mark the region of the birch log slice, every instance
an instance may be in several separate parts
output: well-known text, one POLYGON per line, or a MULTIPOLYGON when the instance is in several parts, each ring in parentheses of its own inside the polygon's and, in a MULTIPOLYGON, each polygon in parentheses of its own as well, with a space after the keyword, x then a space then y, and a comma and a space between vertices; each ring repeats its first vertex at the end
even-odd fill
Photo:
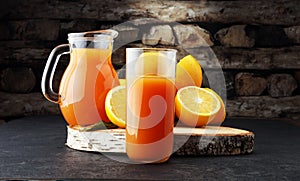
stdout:
MULTIPOLYGON (((252 132, 240 129, 226 127, 208 126, 204 128, 194 128, 178 127, 174 128, 174 155, 190 156, 211 155, 229 155, 248 154, 253 152, 254 140, 254 135, 252 132)), ((68 133, 66 145, 71 148, 76 150, 98 152, 126 153, 125 142, 125 129, 110 129, 91 131, 82 131, 76 128, 67 127, 68 133)))

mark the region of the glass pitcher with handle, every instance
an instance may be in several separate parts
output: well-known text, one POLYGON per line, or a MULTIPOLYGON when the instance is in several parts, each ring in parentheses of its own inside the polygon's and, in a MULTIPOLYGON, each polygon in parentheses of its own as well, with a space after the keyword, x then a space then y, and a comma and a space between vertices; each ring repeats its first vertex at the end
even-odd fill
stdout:
POLYGON ((69 44, 60 45, 54 48, 50 54, 44 70, 41 85, 43 95, 50 101, 59 104, 62 113, 69 126, 77 126, 75 125, 85 126, 94 124, 100 121, 110 122, 105 112, 105 99, 106 95, 110 89, 120 84, 115 70, 113 67, 111 60, 113 40, 118 34, 115 30, 99 30, 99 31, 95 31, 79 33, 72 33, 68 34, 68 38, 69 44), (52 84, 53 78, 57 64, 61 56, 66 54, 70 54, 70 61, 68 66, 65 71, 61 80, 58 94, 53 89, 52 84))

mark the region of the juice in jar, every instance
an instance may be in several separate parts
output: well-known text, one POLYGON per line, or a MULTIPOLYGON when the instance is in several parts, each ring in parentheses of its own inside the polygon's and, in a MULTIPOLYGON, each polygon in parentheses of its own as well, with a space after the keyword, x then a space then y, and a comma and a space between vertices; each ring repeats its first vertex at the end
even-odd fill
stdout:
POLYGON ((59 91, 61 96, 59 102, 62 114, 70 126, 80 125, 82 126, 94 124, 100 121, 109 122, 109 120, 105 112, 105 99, 106 95, 111 88, 120 85, 117 76, 111 62, 111 57, 112 49, 80 48, 73 48, 69 58, 71 58, 70 63, 62 78, 59 91))
POLYGON ((126 87, 129 89, 127 96, 127 114, 126 137, 126 151, 129 158, 134 161, 147 163, 154 162, 163 162, 169 158, 172 153, 173 143, 174 110, 174 99, 176 88, 173 80, 167 78, 155 75, 145 75, 134 81, 130 87, 126 87))

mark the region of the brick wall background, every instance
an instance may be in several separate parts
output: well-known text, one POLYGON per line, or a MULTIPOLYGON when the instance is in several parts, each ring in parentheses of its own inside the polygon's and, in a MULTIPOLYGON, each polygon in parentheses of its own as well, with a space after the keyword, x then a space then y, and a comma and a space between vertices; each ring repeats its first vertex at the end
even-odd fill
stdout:
MULTIPOLYGON (((192 1, 178 0, 160 1, 126 0, 122 1, 116 0, 105 1, 101 0, 55 0, 51 1, 37 0, 12 0, 8 2, 0 2, 0 89, 0 119, 5 120, 21 116, 48 114, 60 114, 58 106, 49 102, 41 95, 40 84, 42 72, 51 49, 62 43, 67 43, 67 33, 110 28, 126 21, 142 18, 153 18, 162 20, 167 22, 158 21, 150 24, 146 21, 141 21, 117 27, 121 34, 117 41, 123 41, 122 38, 133 38, 140 39, 127 46, 173 46, 181 49, 177 45, 184 43, 187 49, 192 52, 198 59, 209 59, 212 63, 212 70, 215 56, 203 54, 206 47, 199 37, 203 37, 216 55, 223 69, 226 82, 227 94, 227 103, 226 107, 229 117, 281 118, 298 120, 300 115, 300 3, 296 0, 265 0, 205 1, 192 1), (171 23, 176 21, 182 25, 171 23)), ((114 65, 118 70, 125 63, 124 46, 112 55, 114 65)), ((57 89, 62 74, 68 63, 67 57, 59 65, 54 84, 57 89)), ((203 86, 209 86, 206 81, 203 86)))

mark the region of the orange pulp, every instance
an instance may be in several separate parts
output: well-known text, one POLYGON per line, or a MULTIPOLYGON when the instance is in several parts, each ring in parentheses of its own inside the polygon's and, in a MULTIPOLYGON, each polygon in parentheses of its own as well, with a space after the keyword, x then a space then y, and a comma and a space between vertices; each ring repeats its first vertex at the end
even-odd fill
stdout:
POLYGON ((147 163, 152 162, 162 162, 167 160, 172 153, 173 143, 174 110, 174 100, 176 89, 174 82, 167 78, 159 76, 151 76, 142 76, 135 81, 129 89, 127 100, 127 107, 126 144, 126 151, 129 158, 135 161, 147 163))

